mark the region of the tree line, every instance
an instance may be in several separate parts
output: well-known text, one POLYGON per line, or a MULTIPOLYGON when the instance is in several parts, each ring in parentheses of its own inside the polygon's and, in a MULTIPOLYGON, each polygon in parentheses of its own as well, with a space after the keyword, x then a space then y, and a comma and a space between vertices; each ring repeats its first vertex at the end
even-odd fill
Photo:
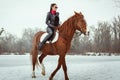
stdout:
POLYGON ((36 32, 40 31, 40 29, 38 28, 33 28, 35 29, 31 28, 28 28, 24 29, 22 36, 22 38, 18 38, 17 36, 10 33, 8 33, 4 31, 2 35, 4 36, 0 36, 0 54, 10 54, 8 53, 20 54, 21 55, 26 53, 30 53, 30 50, 32 45, 32 41, 33 37, 36 32))
POLYGON ((78 52, 84 53, 89 52, 104 53, 112 53, 118 55, 120 54, 120 16, 113 18, 112 22, 100 22, 96 25, 98 26, 91 26, 91 30, 90 33, 91 33, 89 37, 87 36, 82 36, 74 38, 73 41, 74 42, 72 46, 72 50, 75 51, 77 51, 78 55, 80 53, 78 52))
MULTIPOLYGON (((88 26, 91 28, 90 33, 90 35, 88 36, 82 36, 84 35, 79 36, 79 34, 75 34, 73 39, 72 42, 71 48, 69 52, 69 53, 82 54, 86 53, 87 52, 105 53, 109 53, 120 54, 120 16, 113 18, 112 22, 98 22, 97 26, 88 26)), ((4 31, 0 37, 0 54, 8 54, 10 53, 19 54, 21 55, 26 53, 30 53, 30 50, 32 46, 32 41, 33 37, 36 32, 40 31, 40 29, 38 28, 27 28, 23 30, 22 38, 18 38, 14 35, 6 32, 4 31)))

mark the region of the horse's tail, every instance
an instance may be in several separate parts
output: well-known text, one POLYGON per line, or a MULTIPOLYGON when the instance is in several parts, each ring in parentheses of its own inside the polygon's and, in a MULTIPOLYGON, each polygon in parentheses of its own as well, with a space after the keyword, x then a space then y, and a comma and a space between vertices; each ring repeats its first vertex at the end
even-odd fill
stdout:
POLYGON ((34 50, 32 50, 31 53, 31 59, 32 65, 36 66, 40 65, 38 63, 37 56, 38 58, 38 52, 34 53, 34 50))
POLYGON ((31 61, 32 59, 33 71, 36 65, 37 67, 38 65, 38 59, 37 61, 38 56, 38 52, 39 52, 37 47, 38 47, 39 40, 41 35, 43 32, 39 32, 37 33, 36 33, 33 39, 33 42, 31 52, 31 59, 32 57, 31 61))

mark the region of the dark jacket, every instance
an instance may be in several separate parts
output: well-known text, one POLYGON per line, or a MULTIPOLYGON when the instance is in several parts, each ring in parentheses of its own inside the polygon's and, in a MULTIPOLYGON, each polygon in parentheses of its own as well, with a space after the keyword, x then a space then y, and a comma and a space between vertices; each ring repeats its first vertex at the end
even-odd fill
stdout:
POLYGON ((48 12, 47 15, 46 19, 46 23, 48 26, 49 27, 54 28, 58 26, 59 24, 59 13, 57 11, 55 15, 51 14, 51 12, 48 12))

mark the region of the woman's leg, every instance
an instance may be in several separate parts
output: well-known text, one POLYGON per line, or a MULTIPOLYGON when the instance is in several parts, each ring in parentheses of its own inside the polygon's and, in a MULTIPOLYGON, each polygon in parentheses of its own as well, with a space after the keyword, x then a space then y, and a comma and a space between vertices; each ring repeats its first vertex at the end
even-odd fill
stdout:
POLYGON ((41 50, 41 49, 46 42, 54 33, 53 29, 52 29, 48 27, 47 30, 48 34, 44 39, 43 41, 39 43, 38 49, 41 50))

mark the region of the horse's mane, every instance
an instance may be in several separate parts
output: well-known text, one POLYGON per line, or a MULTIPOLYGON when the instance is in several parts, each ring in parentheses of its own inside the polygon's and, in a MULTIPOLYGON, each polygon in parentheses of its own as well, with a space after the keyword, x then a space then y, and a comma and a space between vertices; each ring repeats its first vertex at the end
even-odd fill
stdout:
POLYGON ((61 33, 66 32, 70 33, 70 29, 67 29, 70 28, 73 30, 75 30, 75 26, 77 21, 80 19, 84 19, 84 15, 82 13, 78 14, 80 13, 77 13, 75 14, 69 18, 60 26, 59 31, 61 33))
POLYGON ((69 27, 69 28, 73 28, 74 29, 73 25, 76 23, 74 22, 76 18, 76 16, 74 15, 72 16, 65 21, 60 27, 59 30, 60 33, 64 31, 68 32, 69 30, 68 29, 68 25, 69 27))
POLYGON ((72 35, 73 36, 76 29, 76 25, 78 22, 78 20, 82 19, 80 20, 84 19, 84 15, 83 17, 82 13, 75 13, 74 15, 69 18, 60 26, 59 31, 60 35, 68 40, 71 40, 72 35))
POLYGON ((77 15, 74 15, 69 18, 60 26, 59 31, 60 35, 65 39, 68 41, 71 41, 71 36, 75 35, 73 34, 75 30, 75 25, 77 21, 77 15))

